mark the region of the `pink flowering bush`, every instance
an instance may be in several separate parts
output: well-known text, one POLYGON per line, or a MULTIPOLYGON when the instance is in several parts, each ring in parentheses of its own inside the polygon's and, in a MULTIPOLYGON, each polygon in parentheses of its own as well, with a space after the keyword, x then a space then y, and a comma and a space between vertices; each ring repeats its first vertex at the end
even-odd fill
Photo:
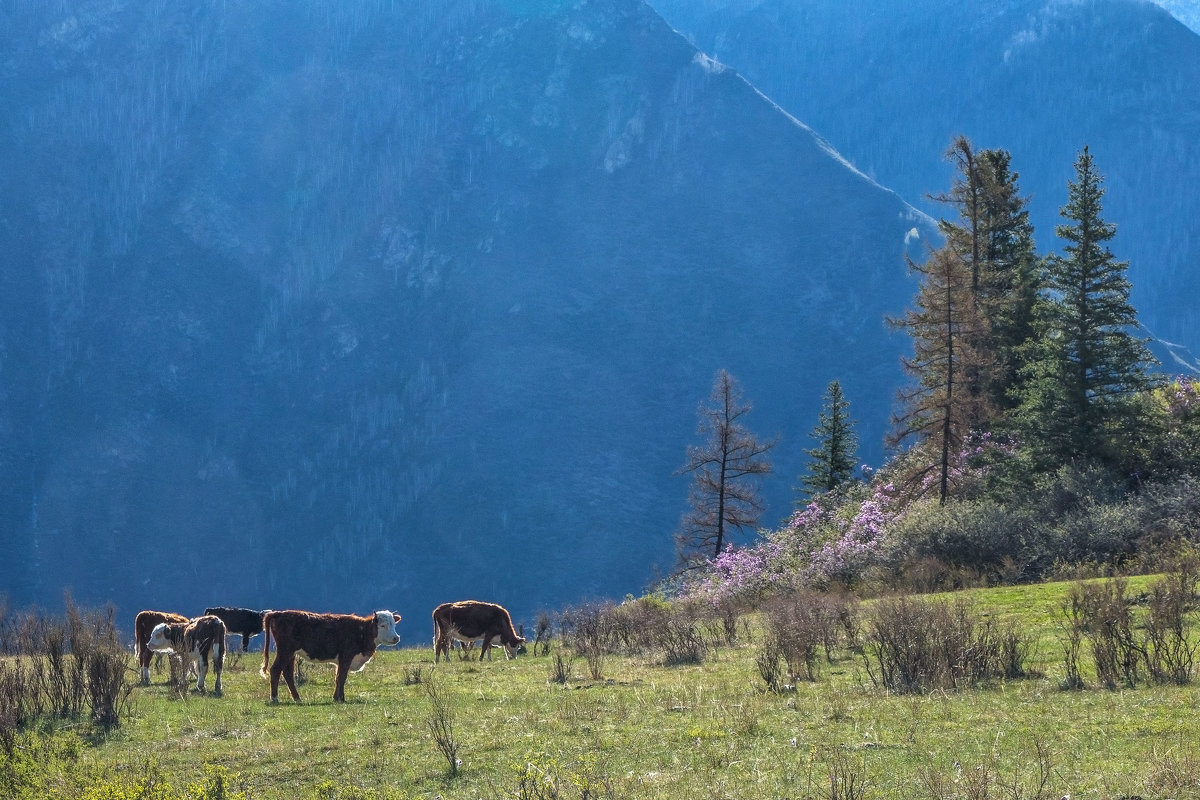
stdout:
POLYGON ((853 584, 861 578, 866 570, 875 565, 887 532, 887 527, 902 509, 896 501, 894 484, 881 481, 868 488, 861 496, 853 496, 840 503, 826 495, 794 514, 787 525, 777 533, 776 539, 780 548, 792 558, 806 584, 824 586, 833 583, 853 584))
POLYGON ((764 533, 754 545, 740 548, 730 547, 709 562, 706 569, 686 581, 681 593, 687 599, 704 603, 715 609, 731 606, 757 607, 764 598, 804 587, 826 586, 832 583, 853 584, 861 578, 864 572, 876 564, 889 523, 900 511, 892 484, 883 482, 871 487, 861 485, 847 495, 823 495, 796 512, 781 529, 764 533))

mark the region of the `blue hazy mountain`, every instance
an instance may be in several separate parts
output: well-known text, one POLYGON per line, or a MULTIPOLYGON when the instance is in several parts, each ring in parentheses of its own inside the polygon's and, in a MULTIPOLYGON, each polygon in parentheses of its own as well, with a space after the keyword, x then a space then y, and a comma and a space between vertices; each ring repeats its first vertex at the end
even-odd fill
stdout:
POLYGON ((655 7, 703 50, 738 71, 770 97, 819 132, 859 168, 936 217, 948 212, 922 198, 948 190, 953 168, 941 157, 955 135, 965 134, 979 147, 1008 149, 1030 205, 1039 251, 1062 251, 1054 233, 1076 155, 1086 144, 1106 178, 1105 219, 1118 225, 1113 254, 1127 262, 1140 319, 1159 337, 1200 353, 1200 317, 1194 310, 1200 291, 1200 242, 1194 222, 1200 218, 1200 159, 1195 158, 1195 142, 1200 139, 1200 37, 1156 5, 1138 0, 953 2, 949 0, 654 0, 655 7))
POLYGON ((196 613, 211 604, 346 611, 392 608, 405 615, 408 641, 422 639, 433 604, 471 596, 505 603, 518 612, 639 590, 674 561, 672 535, 686 501, 687 479, 677 475, 718 368, 732 372, 755 407, 746 421, 763 438, 778 435, 764 526, 788 515, 826 384, 840 378, 860 426, 864 460, 877 463, 905 342, 885 329, 884 314, 901 312, 912 293, 903 258, 930 236, 929 219, 844 161, 827 143, 737 75, 703 56, 646 5, 629 0, 590 3, 354 0, 233 2, 127 4, 8 4, 0 14, 0 475, 0 583, 13 603, 57 603, 65 586, 83 603, 114 601, 123 616, 148 606, 196 613))

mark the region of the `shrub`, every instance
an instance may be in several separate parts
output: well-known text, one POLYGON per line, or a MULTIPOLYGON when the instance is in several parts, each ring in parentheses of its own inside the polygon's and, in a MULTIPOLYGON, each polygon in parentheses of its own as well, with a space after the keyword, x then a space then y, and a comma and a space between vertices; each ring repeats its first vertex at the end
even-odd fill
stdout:
POLYGON ((1139 667, 1145 656, 1145 648, 1136 633, 1133 616, 1126 594, 1126 582, 1120 579, 1111 579, 1102 582, 1078 583, 1073 586, 1067 602, 1070 607, 1068 615, 1088 642, 1098 681, 1106 688, 1115 689, 1122 685, 1131 688, 1136 686, 1139 667))
POLYGON ((663 651, 663 663, 667 666, 677 666, 687 664, 701 664, 708 651, 708 646, 698 631, 695 621, 686 614, 676 612, 660 632, 659 643, 663 651))
POLYGON ((454 732, 454 708, 452 695, 431 672, 430 677, 423 685, 430 710, 429 716, 426 720, 426 726, 432 737, 435 745, 447 762, 449 776, 457 776, 461 762, 459 758, 459 743, 454 732))
POLYGON ((900 597, 878 601, 868 613, 869 631, 864 649, 864 659, 868 675, 875 684, 900 693, 922 693, 937 689, 955 689, 994 679, 1023 677, 1026 673, 1026 664, 1030 656, 1029 646, 1015 630, 997 625, 990 619, 979 622, 968 603, 961 600, 952 603, 900 597))

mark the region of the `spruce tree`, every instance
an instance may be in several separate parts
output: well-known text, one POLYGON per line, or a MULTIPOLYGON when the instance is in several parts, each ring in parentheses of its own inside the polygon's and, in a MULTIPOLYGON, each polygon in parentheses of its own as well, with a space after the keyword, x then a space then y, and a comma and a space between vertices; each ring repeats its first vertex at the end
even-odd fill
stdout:
POLYGON ((1098 172, 1086 146, 1074 162, 1075 177, 1068 185, 1068 202, 1059 212, 1066 222, 1056 227, 1056 235, 1066 243, 1063 255, 1052 254, 1045 261, 1046 290, 1038 308, 1040 336, 1030 349, 1019 415, 1020 429, 1038 468, 1052 468, 1073 461, 1094 462, 1120 468, 1142 420, 1138 396, 1150 383, 1148 371, 1154 362, 1142 339, 1135 337, 1136 313, 1129 300, 1128 262, 1117 261, 1107 244, 1115 235, 1115 226, 1102 220, 1103 178, 1098 172))
POLYGON ((805 450, 810 460, 808 471, 800 480, 807 500, 819 494, 835 491, 851 480, 855 468, 858 440, 854 429, 855 421, 849 417, 849 403, 845 398, 839 380, 833 380, 827 386, 822 409, 818 416, 818 422, 810 434, 818 443, 817 447, 805 450))

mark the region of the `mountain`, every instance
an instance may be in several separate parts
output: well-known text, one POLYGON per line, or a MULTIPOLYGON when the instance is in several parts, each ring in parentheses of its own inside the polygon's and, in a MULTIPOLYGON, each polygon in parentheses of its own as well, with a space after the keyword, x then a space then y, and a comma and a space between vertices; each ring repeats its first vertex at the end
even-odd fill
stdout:
POLYGON ((1192 145, 1200 136, 1200 37, 1155 4, 1133 0, 1007 0, 984 3, 912 0, 652 0, 656 8, 703 50, 741 73, 767 95, 822 134, 855 165, 935 217, 947 211, 922 198, 948 190, 953 171, 942 155, 955 135, 965 134, 979 147, 1008 149, 1030 206, 1040 252, 1062 251, 1054 233, 1077 153, 1087 144, 1106 180, 1105 219, 1118 225, 1113 254, 1129 262, 1134 302, 1142 322, 1165 339, 1200 353, 1200 320, 1193 303, 1200 294, 1200 243, 1193 222, 1200 217, 1200 162, 1192 145))
POLYGON ((1156 0, 1156 4, 1166 9, 1176 18, 1195 32, 1200 33, 1200 7, 1192 0, 1156 0))
POLYGON ((912 292, 903 257, 931 233, 930 220, 861 172, 734 72, 703 56, 642 2, 274 0, 194 3, 7 4, 0 18, 0 501, 0 581, 11 603, 57 604, 65 586, 80 603, 114 602, 123 618, 145 607, 197 613, 207 605, 400 612, 419 641, 435 603, 472 597, 504 603, 524 618, 538 609, 641 590, 674 560, 672 534, 686 503, 687 479, 677 475, 717 369, 730 370, 755 406, 746 422, 764 438, 779 434, 764 526, 787 516, 826 384, 838 377, 860 425, 864 460, 876 462, 905 342, 885 330, 884 314, 900 312, 912 292))

